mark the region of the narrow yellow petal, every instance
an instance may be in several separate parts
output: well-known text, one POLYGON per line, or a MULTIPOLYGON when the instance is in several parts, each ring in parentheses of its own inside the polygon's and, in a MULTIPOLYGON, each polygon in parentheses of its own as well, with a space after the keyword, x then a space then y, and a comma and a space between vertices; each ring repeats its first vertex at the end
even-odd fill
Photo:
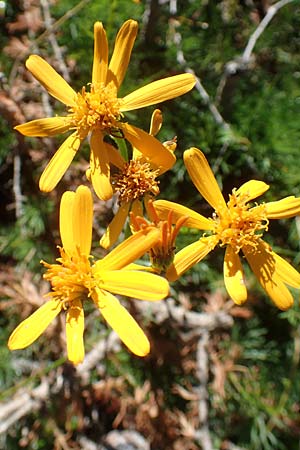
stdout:
POLYGON ((66 333, 67 349, 68 359, 75 365, 80 363, 83 361, 85 352, 84 347, 83 337, 84 329, 84 313, 81 300, 77 299, 72 301, 67 311, 66 320, 66 333))
POLYGON ((164 200, 155 200, 153 204, 157 212, 159 217, 164 220, 168 219, 169 212, 172 211, 172 222, 176 223, 179 218, 186 216, 188 217, 187 221, 183 225, 190 228, 194 228, 202 230, 212 230, 214 226, 213 222, 200 214, 184 206, 170 201, 164 200))
POLYGON ((300 273, 294 268, 285 260, 273 251, 272 256, 274 257, 276 266, 276 271, 283 282, 295 288, 300 288, 300 273))
POLYGON ((149 134, 156 136, 160 130, 162 126, 163 118, 162 113, 159 109, 155 109, 152 114, 151 119, 149 134))
POLYGON ((139 199, 135 199, 132 203, 131 209, 132 213, 136 216, 143 216, 143 203, 139 199))
POLYGON ((118 334, 123 343, 128 347, 131 352, 138 356, 146 356, 150 350, 150 343, 143 331, 134 319, 113 295, 107 292, 98 289, 92 297, 101 314, 114 331, 118 334))
POLYGON ((37 55, 31 55, 26 62, 26 67, 32 74, 45 88, 52 96, 68 106, 75 106, 77 102, 75 102, 77 95, 75 91, 71 87, 44 59, 37 55))
POLYGON ((108 200, 112 197, 113 193, 112 187, 110 181, 110 172, 109 157, 106 145, 103 141, 103 137, 102 133, 98 129, 92 133, 91 138, 90 144, 91 148, 90 165, 91 169, 91 179, 96 195, 102 200, 108 200))
POLYGON ((110 163, 119 169, 122 170, 126 161, 125 160, 120 153, 116 148, 109 144, 105 143, 105 144, 109 158, 110 163))
POLYGON ((149 159, 149 162, 154 164, 158 167, 163 167, 165 171, 172 167, 176 161, 176 158, 173 152, 170 151, 166 148, 154 137, 142 130, 127 123, 122 124, 122 130, 126 139, 131 143, 133 147, 137 148, 145 157, 149 159))
POLYGON ((73 234, 74 244, 80 248, 81 254, 89 255, 91 250, 92 236, 93 212, 93 202, 92 195, 90 189, 86 186, 82 185, 77 188, 74 201, 73 212, 73 234))
POLYGON ((203 153, 199 149, 195 148, 191 148, 185 151, 183 156, 185 165, 190 176, 195 186, 200 193, 215 210, 217 211, 228 208, 225 201, 214 175, 203 153))
POLYGON ((140 264, 132 263, 122 269, 122 271, 128 270, 129 271, 133 271, 131 270, 138 271, 145 271, 157 274, 158 273, 154 270, 153 270, 152 266, 145 266, 140 264))
POLYGON ((249 181, 243 184, 236 190, 236 194, 240 195, 243 194, 247 194, 249 201, 258 197, 265 193, 269 188, 269 185, 261 181, 257 180, 249 180, 249 181))
POLYGON ((128 215, 130 206, 130 202, 121 204, 116 214, 108 226, 104 234, 100 240, 100 244, 103 248, 107 249, 115 243, 121 233, 128 215))
POLYGON ((229 244, 226 249, 224 261, 224 281, 226 289, 229 295, 236 304, 240 305, 244 303, 247 299, 247 290, 245 284, 244 275, 242 265, 238 254, 235 253, 232 247, 229 244))
POLYGON ((132 20, 127 20, 122 26, 119 31, 116 38, 115 45, 112 56, 110 62, 107 77, 107 84, 112 80, 118 90, 125 76, 127 70, 131 55, 132 50, 136 37, 138 29, 138 25, 136 21, 132 20))
POLYGON ((134 91, 122 99, 121 112, 129 111, 160 103, 182 95, 188 92, 195 86, 196 80, 193 74, 180 74, 152 82, 134 91))
POLYGON ((34 136, 41 137, 54 136, 65 132, 69 130, 71 125, 69 117, 54 117, 52 118, 37 119, 17 126, 16 125, 15 129, 25 136, 34 136))
POLYGON ((157 228, 149 227, 137 232, 128 238, 116 247, 101 260, 97 261, 94 266, 95 273, 104 270, 115 270, 120 269, 140 258, 142 256, 155 244, 156 244, 160 237, 160 232, 157 228))
MULTIPOLYGON (((132 160, 136 161, 140 161, 138 162, 142 163, 149 161, 147 159, 137 148, 133 147, 132 158, 132 160)), ((156 169, 157 169, 156 165, 155 168, 156 169)), ((153 163, 152 165, 154 166, 153 163)))
POLYGON ((243 252, 253 272, 261 285, 271 299, 279 309, 284 310, 290 308, 293 304, 293 298, 291 294, 281 278, 282 273, 282 269, 281 267, 278 273, 276 265, 276 261, 274 254, 270 248, 265 242, 261 241, 258 246, 257 251, 253 252, 252 248, 248 249, 247 247, 243 248, 243 252))
POLYGON ((12 350, 22 349, 28 346, 34 342, 45 330, 52 321, 59 313, 62 310, 61 305, 58 301, 54 300, 50 300, 43 305, 39 308, 30 316, 18 325, 18 327, 14 330, 9 339, 8 344, 9 349, 12 350))
POLYGON ((76 133, 74 133, 68 137, 56 152, 44 170, 41 176, 39 183, 40 190, 44 192, 49 192, 53 190, 61 179, 70 165, 78 150, 80 146, 81 142, 76 133))
POLYGON ((103 86, 106 82, 107 73, 108 65, 108 43, 106 33, 102 23, 97 21, 94 25, 94 54, 92 74, 92 84, 98 84, 103 83, 103 86))
POLYGON ((173 264, 169 267, 167 271, 166 276, 169 281, 173 281, 177 280, 180 276, 194 265, 201 261, 206 255, 212 251, 216 244, 214 237, 210 236, 211 237, 205 237, 187 246, 175 254, 173 264))
POLYGON ((146 272, 130 270, 117 270, 115 271, 102 271, 99 280, 98 287, 112 293, 126 296, 143 300, 154 301, 163 299, 169 294, 169 285, 166 279, 157 275, 146 272))
POLYGON ((74 217, 73 212, 75 197, 75 192, 67 191, 62 194, 60 206, 60 216, 59 220, 60 234, 63 247, 69 254, 76 252, 76 245, 74 237, 73 229, 74 229, 73 225, 73 221, 74 217))
POLYGON ((268 219, 275 219, 288 218, 293 217, 300 214, 300 199, 293 196, 289 196, 278 201, 270 202, 266 203, 265 205, 268 219))

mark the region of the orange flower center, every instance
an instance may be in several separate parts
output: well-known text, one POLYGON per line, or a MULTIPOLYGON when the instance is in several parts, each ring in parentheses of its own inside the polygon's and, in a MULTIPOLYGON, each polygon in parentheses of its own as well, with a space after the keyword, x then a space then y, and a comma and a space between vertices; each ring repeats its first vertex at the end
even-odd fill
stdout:
POLYGON ((102 85, 91 85, 89 93, 84 86, 81 91, 77 93, 76 106, 70 107, 69 110, 69 114, 72 118, 73 125, 80 137, 84 138, 90 131, 98 128, 109 134, 116 130, 119 130, 118 125, 119 121, 122 116, 120 109, 120 101, 116 95, 116 89, 111 83, 106 86, 102 85))
POLYGON ((47 272, 44 274, 44 278, 49 281, 52 287, 52 291, 48 295, 52 296, 60 300, 66 308, 69 303, 76 299, 90 297, 95 287, 95 282, 92 275, 92 271, 90 262, 90 258, 85 255, 81 255, 78 249, 76 254, 69 255, 64 249, 59 247, 61 257, 56 259, 60 264, 48 264, 47 262, 41 261, 42 264, 47 268, 47 272))
POLYGON ((249 202, 249 196, 246 194, 237 195, 235 188, 229 198, 226 209, 222 211, 216 211, 213 216, 214 226, 214 232, 220 243, 220 246, 231 245, 236 253, 237 253, 245 246, 254 250, 257 248, 258 242, 263 234, 263 231, 268 229, 268 220, 266 216, 266 209, 264 204, 250 208, 249 202))
POLYGON ((146 193, 150 193, 156 196, 159 192, 158 181, 156 180, 159 170, 153 170, 148 162, 142 163, 138 161, 132 160, 130 162, 125 164, 123 170, 118 174, 113 177, 112 184, 115 192, 119 194, 119 202, 126 202, 138 199, 142 199, 146 193))

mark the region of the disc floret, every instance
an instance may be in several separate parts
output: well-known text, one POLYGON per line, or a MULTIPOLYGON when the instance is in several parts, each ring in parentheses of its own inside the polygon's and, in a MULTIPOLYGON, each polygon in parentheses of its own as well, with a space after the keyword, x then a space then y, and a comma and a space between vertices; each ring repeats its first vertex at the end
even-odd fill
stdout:
POLYGON ((121 100, 117 98, 117 91, 113 84, 103 85, 105 84, 91 84, 89 92, 84 86, 77 94, 76 101, 76 105, 69 108, 69 115, 71 116, 74 129, 76 129, 80 137, 85 137, 90 132, 96 129, 98 129, 109 134, 111 129, 119 128, 118 127, 119 120, 123 117, 120 111, 121 100))
POLYGON ((130 160, 127 164, 126 162, 123 169, 119 174, 114 177, 113 184, 114 191, 119 194, 119 202, 129 202, 138 199, 142 199, 147 192, 156 196, 159 192, 159 183, 156 179, 159 173, 158 169, 153 169, 150 163, 137 160, 130 160))
POLYGON ((83 300, 86 298, 91 296, 95 287, 95 280, 93 279, 91 261, 92 256, 87 256, 81 253, 79 249, 71 255, 59 246, 60 256, 57 260, 58 264, 52 264, 42 261, 41 262, 47 269, 44 278, 49 281, 52 287, 52 291, 48 295, 61 301, 64 307, 68 307, 71 301, 78 299, 83 300))
POLYGON ((262 236, 264 231, 267 231, 269 222, 266 215, 266 208, 264 204, 261 204, 254 207, 250 207, 248 194, 238 194, 234 188, 231 195, 230 193, 229 200, 227 203, 227 208, 220 211, 216 211, 213 216, 214 228, 214 232, 219 241, 219 245, 222 246, 230 245, 236 254, 244 247, 256 249, 259 241, 262 236))

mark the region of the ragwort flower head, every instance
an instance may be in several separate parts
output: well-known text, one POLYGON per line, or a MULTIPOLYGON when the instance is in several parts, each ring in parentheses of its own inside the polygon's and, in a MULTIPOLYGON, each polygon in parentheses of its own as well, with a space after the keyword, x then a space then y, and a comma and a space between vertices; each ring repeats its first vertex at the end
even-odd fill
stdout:
POLYGON ((75 364, 80 363, 84 357, 84 345, 83 341, 84 325, 84 302, 92 300, 106 321, 118 334, 126 346, 135 354, 139 356, 144 356, 150 351, 150 343, 141 328, 113 294, 119 294, 143 300, 159 300, 165 297, 169 292, 168 282, 163 278, 156 275, 135 270, 126 270, 126 266, 130 265, 134 260, 142 256, 159 239, 159 233, 155 228, 143 230, 138 234, 131 236, 102 259, 97 261, 90 255, 92 236, 93 203, 90 190, 84 186, 80 186, 75 193, 68 191, 63 194, 60 209, 60 233, 63 246, 56 264, 50 264, 42 262, 47 269, 44 277, 50 282, 52 289, 48 295, 50 299, 14 330, 9 339, 8 345, 11 350, 21 349, 27 347, 41 335, 53 319, 62 311, 66 311, 66 324, 67 352, 69 360, 75 364))
POLYGON ((176 280, 181 274, 200 261, 218 245, 225 248, 224 267, 224 281, 228 293, 235 303, 241 304, 247 300, 247 294, 243 270, 239 255, 241 250, 261 285, 277 307, 284 310, 293 305, 293 298, 286 285, 296 288, 300 288, 300 274, 287 262, 272 250, 271 246, 261 238, 268 227, 269 220, 274 219, 290 218, 300 213, 300 198, 290 196, 278 201, 264 203, 251 206, 250 202, 267 191, 269 187, 266 183, 256 180, 251 180, 245 183, 239 188, 233 190, 226 203, 215 178, 203 153, 194 147, 184 152, 184 162, 190 176, 196 188, 214 209, 213 218, 207 218, 188 208, 172 202, 160 200, 154 202, 155 207, 161 217, 165 217, 171 209, 175 220, 188 214, 189 218, 184 225, 206 231, 205 235, 176 254, 172 266, 167 273, 168 280, 176 280))
POLYGON ((72 131, 71 135, 67 138, 49 162, 41 176, 39 184, 41 191, 48 192, 53 190, 70 165, 83 140, 89 136, 91 149, 90 160, 90 174, 92 183, 98 197, 104 200, 111 198, 113 191, 110 181, 110 162, 117 150, 103 139, 107 135, 125 138, 156 166, 171 167, 176 158, 155 138, 142 130, 123 121, 123 113, 165 101, 183 94, 192 89, 195 83, 195 77, 190 74, 182 74, 155 81, 121 98, 118 97, 118 92, 124 78, 129 62, 138 27, 137 22, 128 19, 123 25, 117 34, 114 51, 108 64, 108 45, 106 33, 101 22, 96 22, 94 26, 94 56, 91 83, 79 92, 75 92, 67 82, 42 58, 37 55, 31 55, 26 62, 26 67, 32 74, 47 90, 54 97, 66 105, 68 109, 68 115, 61 117, 46 118, 34 120, 16 127, 18 131, 27 136, 53 136, 68 131, 72 131))
MULTIPOLYGON (((100 245, 105 248, 108 248, 116 242, 125 224, 127 218, 132 211, 135 215, 142 216, 144 207, 149 199, 153 198, 159 194, 159 182, 158 177, 169 169, 169 167, 156 164, 143 155, 137 148, 133 148, 132 158, 128 161, 125 161, 120 154, 112 160, 112 164, 116 167, 116 172, 112 178, 112 184, 114 192, 118 197, 119 208, 117 212, 100 241, 100 245)), ((152 114, 149 135, 156 136, 162 125, 162 114, 160 110, 156 109, 152 114)), ((172 139, 163 143, 166 151, 173 155, 176 148, 176 136, 172 139)))

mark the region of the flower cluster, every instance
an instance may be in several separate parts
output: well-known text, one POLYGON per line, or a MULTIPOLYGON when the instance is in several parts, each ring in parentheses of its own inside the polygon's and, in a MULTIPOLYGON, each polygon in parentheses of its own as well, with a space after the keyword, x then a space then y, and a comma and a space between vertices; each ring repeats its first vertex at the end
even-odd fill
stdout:
POLYGON ((91 151, 87 176, 100 202, 115 196, 118 200, 118 210, 101 239, 99 245, 108 250, 117 242, 128 219, 132 234, 100 259, 92 256, 93 197, 90 188, 81 184, 75 192, 67 191, 61 197, 59 226, 62 245, 59 249, 60 256, 54 264, 41 261, 46 270, 44 277, 51 286, 47 301, 12 332, 7 346, 12 350, 25 348, 37 339, 60 312, 65 312, 67 351, 68 359, 76 365, 84 359, 84 306, 86 302, 93 302, 106 322, 116 331, 125 345, 137 356, 146 356, 150 350, 149 340, 135 320, 122 305, 116 295, 122 295, 148 301, 161 300, 169 294, 169 285, 218 246, 224 247, 224 283, 229 296, 239 305, 247 300, 247 290, 240 255, 242 253, 265 291, 280 309, 287 309, 293 304, 293 298, 286 285, 300 289, 300 274, 286 261, 279 256, 263 238, 271 220, 292 217, 300 213, 300 199, 291 196, 278 201, 258 204, 252 202, 270 187, 262 181, 251 180, 234 189, 226 202, 203 152, 194 147, 184 152, 184 163, 192 181, 199 192, 213 209, 212 217, 207 218, 183 205, 165 200, 155 200, 160 191, 158 178, 175 164, 176 137, 162 144, 156 137, 162 125, 162 113, 157 109, 153 112, 149 132, 126 122, 126 112, 163 102, 189 92, 197 81, 192 74, 180 74, 152 82, 121 98, 118 93, 126 73, 137 32, 137 22, 128 19, 118 32, 110 62, 107 35, 101 22, 94 24, 94 54, 91 81, 77 93, 41 56, 31 55, 26 62, 26 67, 51 95, 66 106, 66 115, 33 120, 15 128, 25 136, 51 137, 66 132, 71 132, 44 169, 39 182, 41 191, 51 192, 64 175, 84 140, 88 139, 91 151), (175 240, 182 227, 193 228, 202 232, 197 241, 176 252, 175 240), (134 262, 147 253, 150 257, 150 268, 134 262), (124 144, 132 149, 131 158, 125 159, 120 147, 124 144))

